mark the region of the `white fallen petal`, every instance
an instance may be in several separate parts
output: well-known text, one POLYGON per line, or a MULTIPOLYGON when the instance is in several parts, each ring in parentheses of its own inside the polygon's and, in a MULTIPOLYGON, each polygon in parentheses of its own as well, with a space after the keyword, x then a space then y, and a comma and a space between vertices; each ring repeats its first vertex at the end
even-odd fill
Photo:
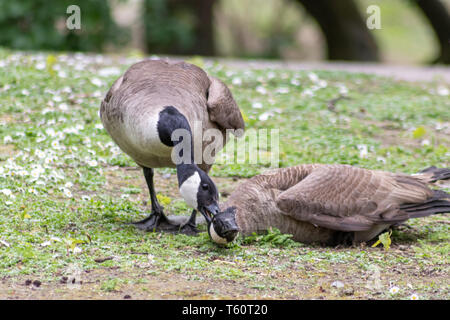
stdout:
POLYGON ((294 78, 295 79, 293 79, 289 82, 293 85, 298 86, 300 85, 300 81, 299 80, 294 78))
POLYGON ((317 83, 317 84, 320 88, 324 88, 327 87, 328 84, 327 81, 323 80, 319 80, 317 83))
POLYGON ((43 248, 44 247, 49 246, 51 243, 51 241, 46 241, 40 244, 43 248))
POLYGON ((242 82, 241 78, 235 77, 237 78, 233 78, 232 83, 234 85, 241 85, 242 83, 242 82))
POLYGON ((252 104, 252 108, 259 109, 261 109, 263 107, 262 103, 258 102, 256 102, 252 104))
POLYGON ((119 75, 120 73, 120 69, 114 67, 110 67, 108 68, 104 68, 99 70, 98 73, 101 76, 106 77, 110 76, 119 75))
POLYGON ((317 75, 315 73, 311 72, 309 73, 308 74, 308 78, 313 82, 317 82, 319 79, 317 75))
POLYGON ((276 92, 282 94, 284 94, 289 93, 289 89, 286 87, 281 87, 277 89, 276 92))
POLYGON ((368 149, 367 145, 357 145, 357 147, 360 152, 359 156, 361 157, 359 158, 365 158, 368 154, 368 149))
POLYGON ((4 195, 8 196, 11 196, 12 195, 12 191, 9 189, 4 189, 0 190, 0 193, 1 191, 4 195))
POLYGON ((258 86, 256 89, 257 92, 264 95, 267 94, 267 90, 262 86, 258 86))
POLYGON ((97 86, 102 86, 103 84, 102 80, 101 80, 98 78, 93 78, 89 81, 91 81, 91 83, 97 86))
POLYGON ((78 254, 82 252, 82 249, 78 247, 76 247, 71 251, 75 254, 78 254))
POLYGON ((377 159, 377 161, 382 163, 386 163, 386 159, 384 157, 378 156, 380 157, 377 157, 376 161, 377 159))
POLYGON ((260 115, 259 115, 258 119, 261 121, 265 121, 269 119, 269 118, 273 116, 273 113, 269 112, 266 112, 264 113, 260 115))
POLYGON ((98 166, 98 162, 95 160, 90 160, 89 162, 88 160, 88 165, 92 167, 94 167, 98 166))
POLYGON ((38 62, 35 66, 36 69, 41 70, 45 69, 46 65, 46 63, 44 62, 38 62))
POLYGON ((348 93, 349 92, 347 87, 343 84, 339 84, 338 86, 339 92, 341 95, 347 95, 348 93))
POLYGON ((0 243, 7 247, 10 247, 10 244, 9 243, 5 241, 0 239, 0 243))
POLYGON ((68 104, 64 103, 61 104, 57 107, 62 111, 67 111, 69 109, 68 104))
POLYGON ((305 89, 304 91, 303 89, 302 96, 314 97, 313 96, 315 95, 313 90, 309 89, 305 89))
POLYGON ((65 188, 63 188, 63 193, 66 197, 70 198, 72 197, 72 193, 69 189, 65 188))
POLYGON ((340 281, 335 281, 330 285, 333 287, 340 288, 344 287, 344 283, 340 281))
POLYGON ((450 93, 449 89, 444 86, 439 86, 437 89, 437 94, 441 96, 446 96, 450 94, 450 93))
POLYGON ((62 240, 58 237, 52 236, 51 235, 50 240, 57 242, 61 242, 62 240))
POLYGON ((390 288, 389 291, 391 294, 397 294, 399 291, 400 290, 399 287, 395 286, 394 286, 390 288))
POLYGON ((65 185, 66 188, 71 188, 73 185, 73 183, 69 182, 68 181, 65 185))

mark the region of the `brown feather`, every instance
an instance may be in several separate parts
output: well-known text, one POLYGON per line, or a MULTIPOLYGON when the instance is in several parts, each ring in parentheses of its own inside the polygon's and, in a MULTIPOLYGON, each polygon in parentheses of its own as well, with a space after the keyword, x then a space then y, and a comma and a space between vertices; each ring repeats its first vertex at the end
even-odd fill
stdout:
POLYGON ((217 123, 221 129, 226 130, 224 129, 244 130, 245 124, 241 112, 236 103, 228 87, 220 80, 213 77, 209 77, 210 81, 210 85, 208 93, 208 98, 207 105, 211 121, 217 123))
POLYGON ((440 212, 450 211, 450 204, 441 193, 437 193, 429 188, 423 177, 369 170, 345 165, 318 165, 305 165, 273 170, 250 179, 237 188, 222 207, 236 206, 236 221, 244 234, 275 227, 284 232, 293 234, 295 240, 303 242, 327 242, 333 239, 336 232, 354 232, 356 241, 368 241, 390 225, 412 218, 440 212))

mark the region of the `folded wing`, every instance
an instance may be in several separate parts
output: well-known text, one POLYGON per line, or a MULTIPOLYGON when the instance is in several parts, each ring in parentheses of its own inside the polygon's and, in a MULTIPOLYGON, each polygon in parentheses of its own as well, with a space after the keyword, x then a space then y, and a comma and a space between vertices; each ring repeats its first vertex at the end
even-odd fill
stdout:
POLYGON ((389 224, 401 222, 410 218, 409 214, 400 208, 403 204, 412 203, 421 203, 433 196, 432 190, 427 187, 426 183, 415 177, 402 174, 396 174, 380 171, 374 171, 343 165, 323 165, 315 168, 302 180, 280 194, 277 199, 277 206, 287 215, 301 221, 306 221, 318 226, 341 231, 363 231, 371 229, 374 225, 385 223, 389 224))

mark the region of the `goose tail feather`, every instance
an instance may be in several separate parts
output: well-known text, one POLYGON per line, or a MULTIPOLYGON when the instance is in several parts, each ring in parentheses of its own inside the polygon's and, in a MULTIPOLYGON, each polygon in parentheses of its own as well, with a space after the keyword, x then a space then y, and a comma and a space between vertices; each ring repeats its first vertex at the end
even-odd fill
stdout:
POLYGON ((400 210, 407 213, 410 218, 416 218, 423 217, 435 214, 446 213, 450 213, 450 194, 444 191, 440 190, 433 190, 433 196, 425 202, 412 204, 405 204, 400 206, 400 210))
POLYGON ((427 177, 428 182, 432 183, 437 181, 440 180, 445 180, 450 179, 450 168, 438 168, 434 166, 431 166, 419 172, 421 174, 427 177))

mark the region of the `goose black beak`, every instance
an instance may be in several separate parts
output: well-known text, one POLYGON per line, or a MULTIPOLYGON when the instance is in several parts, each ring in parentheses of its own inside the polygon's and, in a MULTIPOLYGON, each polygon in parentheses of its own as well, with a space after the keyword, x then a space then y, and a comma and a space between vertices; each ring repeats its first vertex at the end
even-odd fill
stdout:
POLYGON ((224 232, 224 236, 227 240, 227 242, 231 242, 235 239, 238 234, 239 230, 236 226, 234 229, 228 230, 224 232))
POLYGON ((215 204, 213 204, 199 208, 200 211, 203 215, 208 223, 208 224, 212 222, 213 217, 219 213, 219 209, 218 205, 214 203, 215 204))
POLYGON ((227 243, 231 242, 237 237, 239 230, 238 226, 235 219, 235 207, 230 207, 224 211, 219 213, 213 217, 212 222, 215 232, 221 237, 226 239, 227 243))

